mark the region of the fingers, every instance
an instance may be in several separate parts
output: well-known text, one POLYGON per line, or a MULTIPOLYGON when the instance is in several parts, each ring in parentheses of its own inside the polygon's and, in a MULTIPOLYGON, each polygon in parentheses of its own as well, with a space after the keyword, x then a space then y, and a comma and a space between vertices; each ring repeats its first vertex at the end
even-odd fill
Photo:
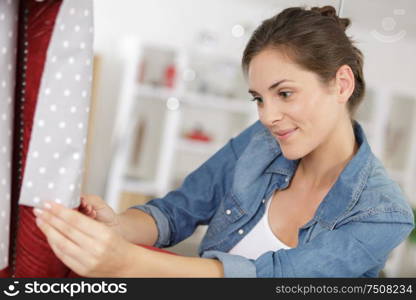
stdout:
POLYGON ((82 195, 81 198, 80 212, 81 212, 91 218, 95 219, 97 216, 97 212, 102 209, 106 208, 106 203, 99 196, 93 195, 82 195))
MULTIPOLYGON (((56 222, 55 224, 64 226, 66 222, 68 227, 64 227, 64 233, 66 229, 67 231, 70 226, 72 229, 71 234, 76 230, 88 236, 94 240, 102 240, 102 236, 103 235, 99 234, 105 231, 104 225, 90 218, 75 210, 70 209, 63 206, 55 202, 49 201, 44 203, 50 207, 45 207, 44 211, 46 211, 55 217, 52 220, 56 222), (58 220, 65 222, 63 223, 59 223, 58 220)), ((78 238, 75 234, 74 238, 78 238)))
POLYGON ((70 224, 57 217, 51 213, 47 210, 34 209, 34 212, 38 219, 39 220, 51 227, 62 235, 69 239, 80 247, 82 248, 93 249, 95 244, 94 240, 83 232, 74 227, 70 224))
POLYGON ((56 256, 68 267, 77 274, 85 277, 86 276, 84 271, 85 267, 85 264, 79 261, 71 255, 68 254, 64 252, 59 248, 55 246, 51 246, 52 249, 56 256))
POLYGON ((72 269, 78 269, 87 262, 81 261, 86 258, 86 256, 83 250, 76 244, 66 237, 52 226, 46 222, 39 218, 36 221, 36 222, 41 231, 44 233, 52 249, 59 259, 72 269))
POLYGON ((81 212, 89 217, 94 218, 96 217, 96 212, 92 205, 87 203, 83 196, 82 198, 81 196, 80 212, 81 212))
POLYGON ((107 260, 106 256, 110 245, 117 244, 112 241, 113 233, 106 227, 98 222, 87 217, 75 210, 70 209, 51 201, 46 201, 44 210, 36 208, 34 212, 37 217, 36 222, 41 231, 44 233, 52 249, 58 258, 66 265, 78 274, 85 276, 92 273, 87 270, 93 270, 98 262, 107 260))
POLYGON ((81 202, 83 202, 87 205, 89 205, 94 208, 97 209, 99 209, 105 207, 106 205, 103 199, 102 200, 99 196, 93 195, 83 195, 81 198, 81 202))

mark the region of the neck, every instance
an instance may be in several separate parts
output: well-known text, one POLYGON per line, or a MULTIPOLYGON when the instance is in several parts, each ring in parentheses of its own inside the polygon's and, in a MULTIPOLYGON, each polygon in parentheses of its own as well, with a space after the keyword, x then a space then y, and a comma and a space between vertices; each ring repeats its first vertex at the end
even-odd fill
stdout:
POLYGON ((326 141, 320 145, 313 151, 301 159, 299 163, 299 177, 303 179, 305 189, 306 188, 312 190, 329 188, 333 185, 345 166, 352 158, 358 150, 358 145, 356 141, 352 125, 348 117, 345 121, 340 122, 330 135, 326 141))

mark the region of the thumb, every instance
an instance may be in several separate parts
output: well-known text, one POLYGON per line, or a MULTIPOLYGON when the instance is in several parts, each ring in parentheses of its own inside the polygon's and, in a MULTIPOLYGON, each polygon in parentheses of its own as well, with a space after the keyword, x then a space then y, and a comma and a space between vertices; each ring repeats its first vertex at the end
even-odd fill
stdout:
POLYGON ((107 205, 104 200, 99 197, 100 196, 92 195, 82 195, 81 198, 81 204, 88 204, 92 206, 96 209, 99 209, 107 206, 107 205))

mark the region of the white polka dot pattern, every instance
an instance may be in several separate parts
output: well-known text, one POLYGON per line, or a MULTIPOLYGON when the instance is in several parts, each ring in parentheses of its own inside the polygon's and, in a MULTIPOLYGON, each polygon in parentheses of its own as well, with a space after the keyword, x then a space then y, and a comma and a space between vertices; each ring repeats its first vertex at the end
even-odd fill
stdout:
POLYGON ((20 200, 19 204, 37 207, 41 207, 43 201, 47 199, 55 201, 72 208, 78 207, 83 170, 85 139, 87 134, 88 114, 90 99, 91 82, 87 80, 92 74, 92 48, 93 36, 90 30, 92 26, 92 1, 80 0, 66 0, 62 4, 56 20, 55 26, 49 46, 44 71, 41 82, 29 148, 28 159, 26 163, 20 200))
POLYGON ((18 1, 14 1, 0 0, 0 270, 8 267, 9 246, 10 214, 11 192, 11 172, 12 150, 12 137, 14 102, 15 74, 15 64, 10 62, 15 62, 16 37, 17 27, 16 18, 18 1))

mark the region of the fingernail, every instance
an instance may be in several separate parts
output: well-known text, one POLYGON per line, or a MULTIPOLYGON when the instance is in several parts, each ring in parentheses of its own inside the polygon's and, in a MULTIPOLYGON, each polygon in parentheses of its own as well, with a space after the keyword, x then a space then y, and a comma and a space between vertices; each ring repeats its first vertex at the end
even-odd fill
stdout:
POLYGON ((36 223, 39 225, 43 223, 43 222, 40 218, 36 218, 36 223))
POLYGON ((47 202, 45 202, 44 205, 45 208, 50 209, 51 208, 51 204, 50 204, 47 202))
POLYGON ((38 208, 35 208, 34 210, 34 214, 37 215, 41 215, 43 212, 44 211, 38 208))

